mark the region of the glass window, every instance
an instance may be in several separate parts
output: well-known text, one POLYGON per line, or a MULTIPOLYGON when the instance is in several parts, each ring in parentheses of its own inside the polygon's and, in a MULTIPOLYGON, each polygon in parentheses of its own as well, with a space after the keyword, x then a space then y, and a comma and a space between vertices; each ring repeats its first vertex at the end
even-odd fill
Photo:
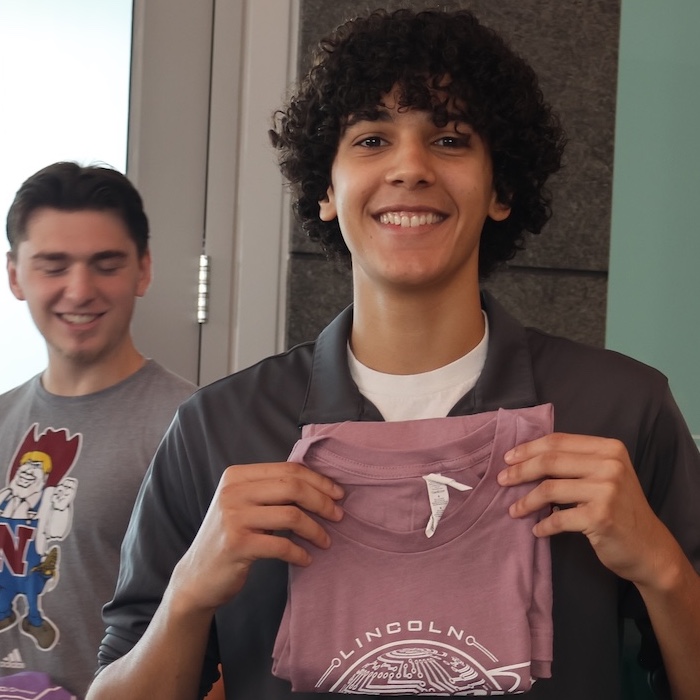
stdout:
MULTIPOLYGON (((126 160, 132 17, 132 0, 3 0, 0 4, 0 93, 3 97, 3 108, 0 112, 0 207, 3 223, 14 194, 24 179, 42 167, 58 160, 74 160, 84 164, 105 163, 125 173, 126 160)), ((25 305, 12 297, 5 277, 0 289, 0 394, 42 370, 47 360, 44 342, 32 322, 25 305)), ((3 234, 0 250, 4 259, 9 246, 3 234)))

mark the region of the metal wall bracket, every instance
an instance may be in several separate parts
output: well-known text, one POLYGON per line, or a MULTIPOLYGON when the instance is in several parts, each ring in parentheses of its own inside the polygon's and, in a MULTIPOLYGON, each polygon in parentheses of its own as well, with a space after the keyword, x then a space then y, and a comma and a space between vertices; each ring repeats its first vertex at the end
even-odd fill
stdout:
POLYGON ((202 254, 199 259, 198 287, 197 300, 197 322, 202 325, 208 321, 209 301, 209 294, 210 256, 202 254))

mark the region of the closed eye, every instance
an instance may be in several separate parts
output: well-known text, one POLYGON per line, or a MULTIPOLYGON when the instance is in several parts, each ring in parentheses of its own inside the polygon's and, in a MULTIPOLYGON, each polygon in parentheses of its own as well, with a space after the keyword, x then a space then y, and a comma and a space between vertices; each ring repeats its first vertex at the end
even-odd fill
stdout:
POLYGON ((95 264, 95 268, 99 273, 106 274, 111 274, 115 273, 119 270, 124 266, 122 261, 114 260, 103 260, 105 261, 100 261, 95 264))
POLYGON ((46 253, 40 252, 32 257, 32 267, 43 274, 50 276, 57 276, 66 272, 71 262, 67 256, 61 253, 46 253))
POLYGON ((57 276, 65 273, 67 269, 67 265, 47 264, 42 267, 42 271, 47 275, 53 276, 57 276))
POLYGON ((123 268, 127 263, 127 257, 123 252, 117 251, 105 251, 94 256, 91 261, 93 267, 99 274, 114 274, 123 268))

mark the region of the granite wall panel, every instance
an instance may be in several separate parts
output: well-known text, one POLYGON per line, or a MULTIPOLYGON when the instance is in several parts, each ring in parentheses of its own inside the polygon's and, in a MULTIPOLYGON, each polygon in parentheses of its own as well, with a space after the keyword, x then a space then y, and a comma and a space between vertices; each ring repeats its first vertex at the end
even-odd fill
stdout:
MULTIPOLYGON (((315 43, 337 24, 364 11, 382 7, 391 10, 406 6, 415 9, 432 7, 472 9, 482 21, 504 35, 514 49, 526 58, 538 73, 545 96, 560 115, 569 138, 562 171, 551 179, 554 216, 540 236, 530 238, 526 250, 484 285, 495 292, 504 305, 528 325, 600 346, 604 341, 611 202, 620 0, 456 0, 436 3, 419 0, 389 0, 357 3, 350 0, 301 0, 299 72, 307 70, 315 43)), ((350 274, 325 261, 318 248, 306 239, 295 224, 291 233, 287 325, 288 345, 314 338, 326 322, 351 300, 350 274)))
MULTIPOLYGON (((604 273, 592 274, 541 268, 509 267, 495 274, 482 286, 496 296, 523 324, 575 340, 600 346, 604 345, 604 328, 600 322, 600 309, 606 306, 607 279, 604 273)), ((349 270, 320 256, 294 256, 291 260, 288 293, 297 303, 294 308, 294 323, 288 327, 288 346, 292 346, 314 338, 352 299, 352 284, 349 270)))

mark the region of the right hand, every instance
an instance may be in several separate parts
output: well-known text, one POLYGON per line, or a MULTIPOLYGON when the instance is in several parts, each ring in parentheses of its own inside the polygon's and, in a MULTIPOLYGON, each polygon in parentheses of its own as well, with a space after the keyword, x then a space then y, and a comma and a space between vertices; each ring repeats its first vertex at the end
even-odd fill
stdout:
POLYGON ((331 521, 340 521, 343 512, 335 501, 343 497, 343 489, 329 479, 296 462, 237 465, 226 468, 200 528, 192 544, 175 569, 171 581, 172 592, 191 609, 208 610, 211 614, 238 593, 244 584, 252 563, 258 559, 275 558, 294 565, 307 566, 311 561, 311 556, 305 549, 284 536, 272 534, 276 531, 290 531, 319 548, 326 548, 331 544, 328 534, 306 511, 331 521))

